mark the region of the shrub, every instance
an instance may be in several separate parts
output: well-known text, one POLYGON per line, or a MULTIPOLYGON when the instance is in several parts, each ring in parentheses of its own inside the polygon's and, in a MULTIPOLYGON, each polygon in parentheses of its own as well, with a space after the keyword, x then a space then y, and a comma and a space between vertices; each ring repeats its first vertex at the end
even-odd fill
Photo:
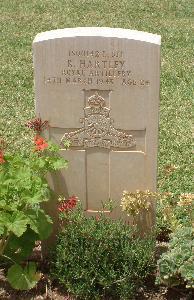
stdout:
POLYGON ((152 204, 156 199, 157 194, 149 191, 149 190, 144 191, 136 190, 136 192, 133 192, 123 191, 122 199, 121 200, 121 204, 122 210, 127 212, 127 214, 132 216, 135 217, 135 216, 140 214, 142 211, 146 211, 147 212, 152 208, 152 204))
POLYGON ((169 248, 167 252, 162 254, 161 258, 158 261, 158 274, 156 282, 158 283, 162 283, 168 286, 174 286, 178 285, 182 283, 186 283, 186 287, 190 288, 194 288, 194 229, 191 227, 178 227, 175 232, 170 235, 171 239, 169 243, 169 248))
POLYGON ((52 220, 44 211, 41 207, 41 203, 49 200, 50 191, 44 175, 49 171, 54 171, 67 166, 67 161, 61 158, 58 154, 59 147, 46 141, 40 134, 40 126, 46 124, 46 122, 42 123, 40 119, 38 119, 30 122, 30 125, 37 133, 34 139, 33 151, 27 154, 21 153, 12 154, 4 153, 1 143, 0 154, 0 258, 8 259, 13 264, 8 270, 8 280, 13 288, 22 290, 29 289, 35 286, 40 276, 36 271, 36 266, 34 262, 28 263, 24 261, 31 255, 36 240, 43 240, 48 238, 52 229, 52 220))
POLYGON ((175 231, 177 227, 182 226, 190 227, 194 221, 194 195, 188 193, 179 195, 171 193, 165 193, 167 194, 163 194, 158 198, 157 205, 157 212, 156 216, 157 226, 157 230, 160 234, 165 232, 166 231, 167 233, 175 231))
POLYGON ((62 203, 59 208, 62 221, 62 230, 58 237, 56 248, 53 251, 52 274, 66 288, 68 292, 83 299, 101 299, 110 296, 116 299, 130 299, 141 284, 143 280, 153 268, 155 242, 153 237, 149 237, 142 239, 138 238, 130 227, 121 221, 114 221, 107 217, 102 213, 95 217, 86 218, 80 204, 74 211, 68 201, 67 203, 62 203))

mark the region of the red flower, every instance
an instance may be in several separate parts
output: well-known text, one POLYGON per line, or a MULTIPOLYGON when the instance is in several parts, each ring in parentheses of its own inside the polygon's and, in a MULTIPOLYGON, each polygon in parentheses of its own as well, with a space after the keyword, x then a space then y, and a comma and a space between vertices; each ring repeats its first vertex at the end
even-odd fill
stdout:
POLYGON ((48 121, 42 121, 41 118, 37 118, 29 121, 25 124, 28 128, 32 129, 39 134, 44 130, 48 128, 49 124, 48 125, 48 121))
POLYGON ((77 202, 77 197, 73 195, 74 196, 71 196, 68 200, 68 205, 70 208, 74 208, 76 206, 77 202))
POLYGON ((73 195, 74 196, 69 197, 69 199, 67 200, 62 201, 58 207, 58 211, 61 212, 67 211, 72 209, 76 206, 78 198, 77 197, 73 195))
POLYGON ((4 155, 2 151, 0 149, 0 164, 2 164, 6 162, 4 158, 4 155))
POLYGON ((41 136, 37 135, 36 137, 35 135, 34 141, 36 146, 35 149, 37 151, 42 151, 48 147, 48 144, 41 136))

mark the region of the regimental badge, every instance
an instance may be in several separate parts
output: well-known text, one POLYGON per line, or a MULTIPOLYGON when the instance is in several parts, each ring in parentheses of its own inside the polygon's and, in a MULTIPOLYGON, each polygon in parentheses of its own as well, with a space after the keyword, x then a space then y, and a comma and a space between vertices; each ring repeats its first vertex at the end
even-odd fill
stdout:
POLYGON ((83 124, 82 128, 64 134, 61 140, 62 145, 66 139, 67 140, 70 141, 72 148, 77 147, 86 148, 95 147, 111 149, 114 148, 120 148, 127 149, 136 146, 136 142, 132 135, 127 134, 121 130, 115 129, 113 125, 114 121, 110 116, 110 109, 106 106, 105 99, 96 92, 96 93, 88 98, 88 105, 84 109, 84 117, 79 121, 83 124))

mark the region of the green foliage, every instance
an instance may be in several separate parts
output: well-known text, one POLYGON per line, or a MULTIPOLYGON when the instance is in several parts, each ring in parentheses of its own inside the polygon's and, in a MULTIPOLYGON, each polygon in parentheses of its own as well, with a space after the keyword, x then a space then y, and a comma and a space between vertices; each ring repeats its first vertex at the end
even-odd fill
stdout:
POLYGON ((99 299, 110 296, 116 297, 116 299, 131 299, 135 292, 149 272, 153 269, 153 253, 155 242, 153 238, 149 237, 142 239, 135 237, 135 232, 127 225, 120 221, 114 221, 107 217, 102 213, 94 219, 94 217, 86 218, 82 210, 81 205, 75 210, 61 213, 63 226, 62 231, 59 235, 56 247, 53 252, 52 275, 71 293, 82 299, 99 299))
POLYGON ((24 232, 22 236, 18 237, 15 235, 14 234, 10 235, 9 239, 6 246, 4 253, 12 262, 20 263, 21 262, 30 256, 34 247, 35 247, 35 241, 39 239, 39 235, 37 234, 32 230, 28 227, 26 231, 24 232))
POLYGON ((172 231, 171 232, 175 231, 177 227, 182 226, 189 226, 191 227, 194 222, 194 195, 189 193, 180 195, 171 193, 167 193, 158 198, 157 205, 157 215, 156 213, 157 221, 157 229, 159 233, 166 230, 168 232, 172 231))
POLYGON ((178 227, 175 232, 171 234, 171 239, 169 243, 169 247, 167 252, 162 254, 161 258, 158 261, 158 272, 157 283, 162 283, 168 286, 174 286, 178 285, 182 283, 186 283, 186 287, 190 288, 194 288, 194 231, 192 227, 178 227))
POLYGON ((127 212, 127 214, 132 216, 134 217, 138 215, 143 211, 146 211, 146 213, 149 211, 152 206, 152 203, 155 202, 156 198, 157 198, 157 194, 149 191, 149 190, 144 191, 136 190, 136 192, 123 191, 123 196, 122 194, 121 202, 122 210, 127 212))
POLYGON ((9 282, 13 288, 23 290, 27 290, 33 288, 36 284, 39 279, 40 279, 40 274, 36 272, 36 267, 35 263, 31 262, 29 262, 23 269, 19 264, 15 264, 9 268, 7 277, 9 282))
POLYGON ((194 195, 189 193, 185 194, 178 195, 170 193, 160 198, 157 204, 157 226, 160 233, 165 230, 172 232, 170 235, 170 239, 168 248, 167 252, 163 253, 157 263, 158 265, 158 274, 156 282, 158 283, 162 283, 168 286, 175 286, 186 282, 186 287, 194 288, 194 233, 193 229, 194 223, 194 195))
POLYGON ((34 264, 29 264, 23 268, 19 265, 31 254, 36 240, 43 240, 48 238, 52 229, 52 220, 44 211, 41 207, 41 203, 49 200, 50 190, 45 178, 46 173, 60 169, 67 166, 67 161, 61 158, 58 154, 58 147, 49 143, 48 145, 44 139, 38 136, 39 142, 42 145, 37 145, 35 140, 36 147, 31 154, 23 154, 17 153, 13 155, 10 154, 4 155, 1 149, 0 174, 0 255, 15 264, 8 269, 8 280, 12 286, 17 289, 28 289, 33 287, 36 283, 39 276, 36 272, 36 268, 34 264), (41 151, 34 151, 37 149, 41 149, 41 151))
POLYGON ((51 222, 52 224, 51 218, 47 215, 45 214, 44 210, 35 208, 34 209, 30 209, 26 211, 26 215, 28 216, 29 225, 32 230, 39 235, 40 240, 43 240, 48 238, 51 232, 52 228, 51 222))

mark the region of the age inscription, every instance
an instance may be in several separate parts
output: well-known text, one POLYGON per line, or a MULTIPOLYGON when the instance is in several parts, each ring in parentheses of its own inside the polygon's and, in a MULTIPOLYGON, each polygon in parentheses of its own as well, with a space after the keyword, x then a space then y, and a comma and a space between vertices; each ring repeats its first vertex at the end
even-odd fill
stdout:
POLYGON ((69 50, 67 59, 62 63, 62 68, 56 76, 46 76, 44 79, 45 84, 55 84, 78 85, 103 85, 105 84, 111 86, 118 83, 124 86, 144 87, 148 87, 150 84, 150 80, 141 78, 136 78, 135 74, 129 69, 124 58, 124 55, 122 51, 114 51, 110 52, 97 50, 69 50))

